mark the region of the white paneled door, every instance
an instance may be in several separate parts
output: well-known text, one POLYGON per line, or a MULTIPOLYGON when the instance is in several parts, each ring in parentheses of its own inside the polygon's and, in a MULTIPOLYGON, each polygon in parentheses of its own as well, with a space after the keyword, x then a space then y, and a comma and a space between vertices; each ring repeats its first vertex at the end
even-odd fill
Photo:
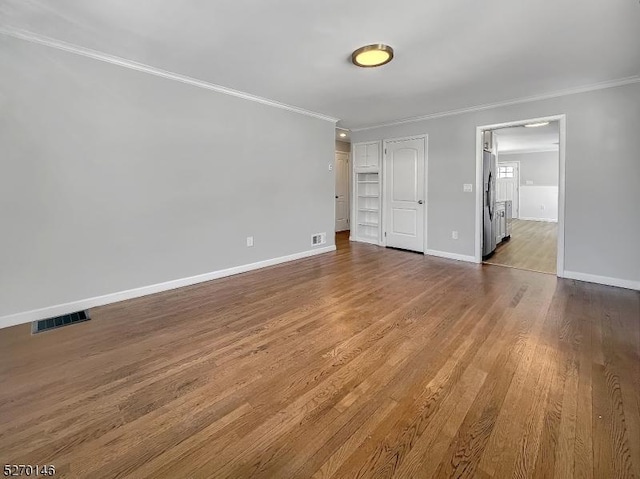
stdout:
POLYGON ((386 246, 421 252, 424 252, 426 198, 425 189, 425 161, 426 139, 422 137, 413 139, 385 141, 385 167, 384 172, 385 194, 384 218, 386 246))
POLYGON ((512 200, 512 218, 519 218, 520 205, 519 204, 519 184, 520 180, 519 171, 519 162, 498 162, 498 175, 496 183, 496 197, 497 201, 501 201, 512 200))
POLYGON ((335 231, 342 231, 349 230, 349 157, 348 153, 340 152, 336 152, 335 169, 335 231))

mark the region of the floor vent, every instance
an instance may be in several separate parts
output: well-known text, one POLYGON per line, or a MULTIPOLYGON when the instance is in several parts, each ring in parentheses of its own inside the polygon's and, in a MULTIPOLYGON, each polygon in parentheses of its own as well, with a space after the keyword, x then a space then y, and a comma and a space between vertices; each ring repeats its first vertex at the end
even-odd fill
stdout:
POLYGON ((49 330, 89 320, 90 318, 87 311, 80 311, 65 315, 47 319, 32 322, 32 334, 40 333, 49 330))

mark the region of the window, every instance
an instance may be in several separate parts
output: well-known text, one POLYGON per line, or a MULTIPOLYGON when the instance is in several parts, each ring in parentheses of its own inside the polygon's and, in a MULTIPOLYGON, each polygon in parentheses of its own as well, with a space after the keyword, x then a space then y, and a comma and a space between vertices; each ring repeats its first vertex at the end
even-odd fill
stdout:
POLYGON ((499 166, 498 169, 498 177, 499 179, 506 178, 514 178, 514 167, 512 166, 499 166))

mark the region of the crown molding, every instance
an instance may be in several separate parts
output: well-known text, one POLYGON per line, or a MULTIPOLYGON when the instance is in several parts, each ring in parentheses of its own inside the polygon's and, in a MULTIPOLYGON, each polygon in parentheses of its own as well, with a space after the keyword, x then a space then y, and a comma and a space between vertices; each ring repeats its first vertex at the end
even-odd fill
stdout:
POLYGON ((505 155, 526 154, 546 152, 558 152, 560 147, 556 146, 555 147, 535 148, 530 148, 519 150, 512 150, 502 151, 498 150, 498 155, 505 155))
POLYGON ((350 128, 351 132, 357 132, 398 125, 423 121, 491 109, 501 107, 550 99, 581 93, 621 86, 640 82, 640 76, 632 76, 615 80, 607 81, 553 92, 534 96, 525 97, 499 102, 485 104, 464 108, 435 113, 417 117, 413 117, 369 126, 350 128))
POLYGON ((336 123, 339 119, 326 115, 265 98, 211 83, 174 72, 164 70, 148 65, 65 42, 24 30, 3 26, 0 30, 0 34, 33 43, 42 45, 115 65, 201 88, 274 107, 331 122, 336 123))

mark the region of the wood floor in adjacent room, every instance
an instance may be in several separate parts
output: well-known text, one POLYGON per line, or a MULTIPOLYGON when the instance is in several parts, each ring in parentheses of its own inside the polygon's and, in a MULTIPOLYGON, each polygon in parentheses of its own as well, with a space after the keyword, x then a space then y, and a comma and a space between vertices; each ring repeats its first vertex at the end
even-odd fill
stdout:
POLYGON ((28 324, 0 330, 0 463, 5 464, 54 464, 60 477, 214 478, 447 477, 580 477, 607 478, 640 476, 640 293, 525 271, 453 261, 361 244, 351 244, 341 235, 338 252, 95 309, 90 321, 30 337, 28 324))
POLYGON ((510 240, 502 242, 498 245, 494 254, 484 262, 486 263, 512 267, 520 269, 556 274, 557 268, 557 223, 552 222, 534 221, 514 219, 512 223, 512 232, 510 240))

